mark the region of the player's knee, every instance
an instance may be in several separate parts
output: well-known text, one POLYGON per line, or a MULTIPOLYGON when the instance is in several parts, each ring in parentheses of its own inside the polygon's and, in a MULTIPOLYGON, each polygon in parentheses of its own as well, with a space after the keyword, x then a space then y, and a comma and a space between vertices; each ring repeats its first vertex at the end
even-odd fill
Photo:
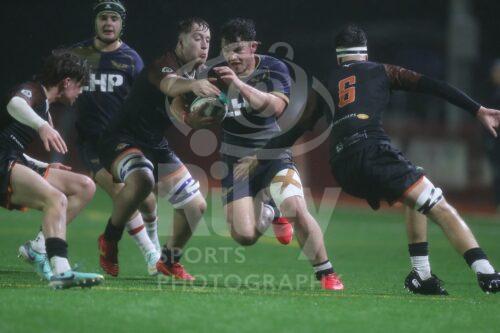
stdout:
POLYGON ((55 189, 49 192, 47 196, 45 202, 45 207, 48 208, 54 209, 61 212, 65 212, 67 208, 68 202, 67 197, 63 193, 58 190, 55 189))
POLYGON ((299 220, 307 214, 308 214, 307 208, 304 201, 304 198, 300 196, 293 196, 284 200, 280 206, 280 210, 283 216, 290 218, 296 218, 299 220))
POLYGON ((140 196, 145 198, 153 191, 155 183, 152 173, 145 170, 139 170, 129 176, 126 181, 126 186, 131 186, 136 192, 140 196))
POLYGON ((244 246, 250 246, 254 245, 257 241, 258 239, 257 235, 253 234, 241 234, 234 230, 232 230, 232 234, 231 232, 232 237, 239 245, 244 246))
POLYGON ((84 201, 90 201, 94 195, 96 190, 96 187, 94 181, 90 178, 86 176, 81 175, 78 180, 79 192, 81 196, 86 200, 84 201))

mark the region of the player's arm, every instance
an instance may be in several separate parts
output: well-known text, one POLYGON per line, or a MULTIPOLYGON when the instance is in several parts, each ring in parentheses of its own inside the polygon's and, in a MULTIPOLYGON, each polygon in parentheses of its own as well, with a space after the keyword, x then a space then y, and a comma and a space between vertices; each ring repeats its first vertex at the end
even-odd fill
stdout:
POLYGON ((72 168, 61 163, 55 162, 57 163, 47 163, 36 159, 30 156, 25 153, 23 153, 24 158, 29 162, 30 162, 39 168, 51 168, 65 170, 71 170, 72 168))
POLYGON ((239 91, 244 99, 248 102, 251 108, 257 112, 266 114, 267 115, 272 115, 279 117, 285 109, 288 103, 288 99, 285 95, 265 92, 259 90, 247 84, 240 80, 233 70, 226 66, 216 67, 213 69, 223 81, 231 87, 233 87, 239 91))
POLYGON ((18 96, 13 96, 7 105, 7 110, 10 116, 19 122, 36 130, 39 134, 47 151, 53 148, 55 151, 63 154, 67 152, 67 147, 64 141, 57 131, 51 127, 51 125, 37 114, 29 103, 25 99, 18 96))
POLYGON ((496 129, 500 124, 500 111, 494 109, 490 109, 482 106, 462 91, 454 87, 443 81, 437 80, 410 70, 398 66, 390 65, 384 65, 392 89, 412 91, 433 95, 444 99, 454 105, 465 110, 472 115, 478 118, 481 123, 488 129, 493 136, 497 136, 496 129))
POLYGON ((295 125, 282 134, 271 139, 257 154, 259 159, 269 159, 276 156, 276 149, 287 149, 293 146, 293 145, 306 131, 312 131, 315 125, 324 114, 322 107, 318 102, 318 97, 315 92, 311 92, 308 97, 306 106, 299 119, 295 124, 295 125))
POLYGON ((175 97, 191 92, 193 92, 195 95, 203 97, 216 96, 220 95, 220 90, 207 79, 202 79, 198 80, 188 79, 182 77, 174 74, 164 77, 160 83, 160 90, 166 95, 170 97, 175 97))

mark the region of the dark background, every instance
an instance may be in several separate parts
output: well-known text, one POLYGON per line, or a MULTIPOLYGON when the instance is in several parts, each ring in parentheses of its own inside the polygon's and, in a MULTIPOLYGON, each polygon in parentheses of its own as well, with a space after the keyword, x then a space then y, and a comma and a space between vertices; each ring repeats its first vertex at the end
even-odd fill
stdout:
MULTIPOLYGON (((440 79, 448 79, 447 65, 450 59, 449 42, 449 24, 452 0, 383 0, 320 1, 302 0, 276 1, 268 0, 240 1, 196 1, 124 0, 128 13, 123 40, 137 50, 147 63, 166 48, 175 46, 175 23, 181 18, 192 16, 204 17, 211 25, 213 38, 211 56, 219 55, 218 29, 225 20, 236 16, 253 18, 256 22, 258 38, 262 43, 261 50, 266 51, 275 42, 285 42, 291 45, 295 53, 293 61, 315 76, 323 78, 336 61, 333 46, 333 37, 342 25, 351 22, 359 23, 368 33, 370 58, 376 61, 398 64, 440 79)), ((0 21, 2 34, 1 71, 0 87, 3 95, 15 84, 29 79, 39 68, 43 59, 54 48, 75 43, 93 36, 92 1, 70 1, 66 0, 32 1, 3 1, 0 21)), ((402 142, 408 141, 408 133, 423 134, 438 138, 448 134, 446 113, 444 103, 436 98, 424 96, 410 96, 395 98, 385 117, 389 132, 402 142)), ((465 90, 480 102, 485 101, 491 93, 488 72, 493 60, 500 57, 500 43, 498 39, 500 2, 495 0, 463 0, 472 14, 478 30, 478 51, 472 63, 472 83, 465 90)), ((472 144, 481 146, 483 135, 478 125, 466 118, 450 135, 459 137, 470 136, 472 144)), ((471 156, 474 160, 484 155, 483 149, 479 146, 471 156)), ((478 173, 477 165, 472 163, 468 170, 469 175, 478 173)), ((473 189, 477 185, 473 182, 467 187, 473 189)))

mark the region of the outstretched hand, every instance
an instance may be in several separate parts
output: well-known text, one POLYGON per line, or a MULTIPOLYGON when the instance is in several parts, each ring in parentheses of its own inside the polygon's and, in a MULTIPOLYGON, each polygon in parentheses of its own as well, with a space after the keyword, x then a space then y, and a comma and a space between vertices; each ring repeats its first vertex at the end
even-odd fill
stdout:
POLYGON ((498 137, 497 130, 500 126, 500 111, 495 109, 486 108, 481 106, 477 114, 477 116, 479 120, 488 131, 496 138, 498 137))

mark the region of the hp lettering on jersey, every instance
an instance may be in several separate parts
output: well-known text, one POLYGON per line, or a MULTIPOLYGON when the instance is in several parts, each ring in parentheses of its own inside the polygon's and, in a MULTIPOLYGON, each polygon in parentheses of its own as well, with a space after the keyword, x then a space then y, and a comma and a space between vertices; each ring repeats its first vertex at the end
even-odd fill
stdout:
POLYGON ((95 74, 90 74, 89 85, 84 88, 85 91, 89 91, 94 92, 92 91, 110 92, 114 92, 114 88, 117 87, 122 86, 124 82, 123 76, 119 74, 95 74))
POLYGON ((230 100, 230 107, 226 117, 237 117, 242 115, 241 109, 245 109, 249 107, 249 106, 248 102, 244 99, 241 103, 238 98, 234 98, 230 100))

